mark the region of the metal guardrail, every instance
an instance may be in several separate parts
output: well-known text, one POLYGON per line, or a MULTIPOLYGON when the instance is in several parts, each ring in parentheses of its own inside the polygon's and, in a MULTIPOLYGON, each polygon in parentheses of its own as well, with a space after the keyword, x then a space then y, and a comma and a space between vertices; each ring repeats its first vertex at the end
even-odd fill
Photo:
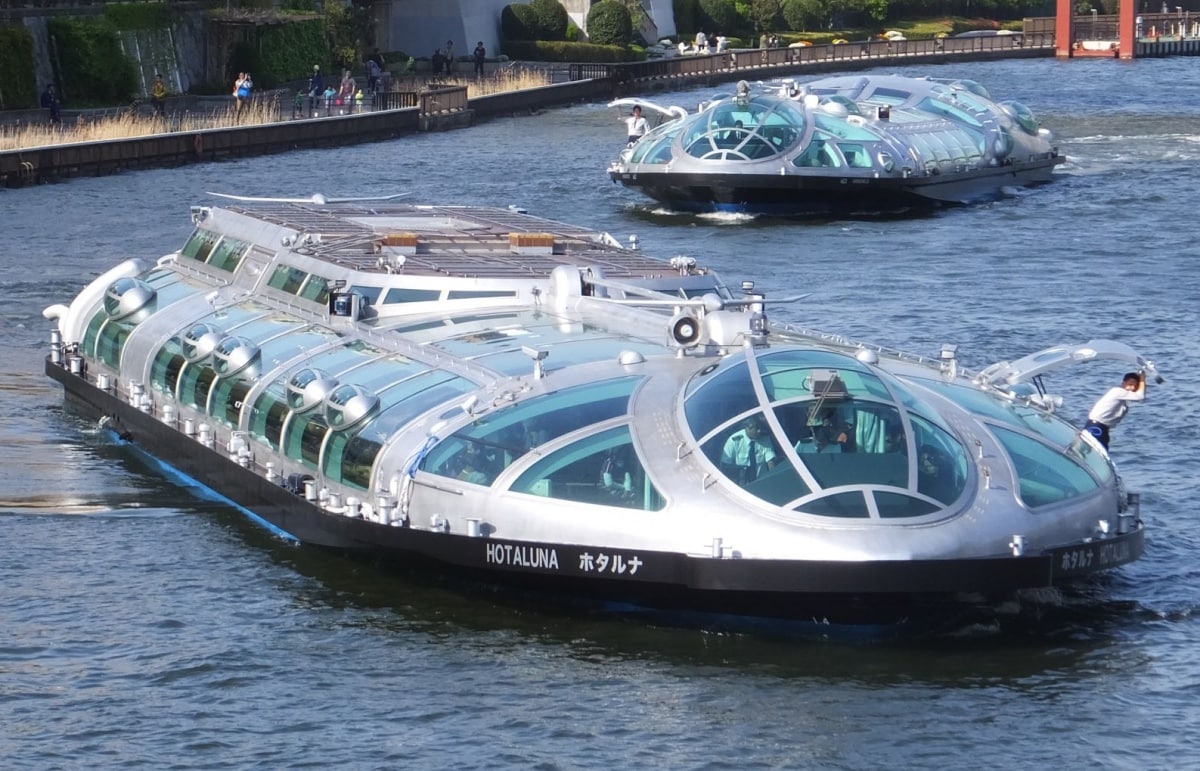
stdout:
POLYGON ((432 84, 429 88, 419 93, 419 111, 422 116, 433 114, 455 112, 466 110, 469 106, 466 86, 437 86, 432 84))
POLYGON ((1039 33, 1034 36, 1023 34, 960 38, 944 38, 903 41, 872 40, 834 44, 761 49, 738 49, 715 54, 682 55, 633 63, 605 64, 592 63, 572 64, 568 69, 571 80, 594 78, 612 78, 620 82, 664 79, 758 71, 822 63, 855 62, 874 59, 894 61, 897 57, 944 56, 1052 48, 1054 43, 1052 26, 1049 34, 1039 33))
POLYGON ((376 110, 404 109, 418 106, 418 92, 412 91, 385 91, 374 93, 371 107, 376 110))

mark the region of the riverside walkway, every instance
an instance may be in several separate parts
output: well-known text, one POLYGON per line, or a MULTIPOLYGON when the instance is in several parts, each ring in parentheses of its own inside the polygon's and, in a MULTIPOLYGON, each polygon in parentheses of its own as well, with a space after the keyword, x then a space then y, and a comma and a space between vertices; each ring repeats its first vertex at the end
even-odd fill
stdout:
POLYGON ((485 117, 520 114, 569 103, 604 100, 667 88, 677 89, 749 78, 761 80, 876 67, 887 64, 942 64, 993 59, 1054 56, 1053 33, 900 41, 875 41, 787 48, 735 50, 706 55, 676 56, 628 64, 574 64, 566 67, 564 82, 467 99, 466 86, 430 86, 413 92, 382 92, 359 107, 294 114, 291 101, 281 96, 276 120, 252 125, 169 131, 152 135, 20 148, 0 152, 0 187, 15 187, 80 175, 101 175, 130 169, 180 165, 236 157, 383 140, 417 132, 465 127, 485 117))

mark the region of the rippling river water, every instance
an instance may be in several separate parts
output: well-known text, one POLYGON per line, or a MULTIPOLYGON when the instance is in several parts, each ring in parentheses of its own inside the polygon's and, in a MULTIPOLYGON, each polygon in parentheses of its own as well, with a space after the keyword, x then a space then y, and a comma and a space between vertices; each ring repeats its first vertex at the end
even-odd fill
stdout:
MULTIPOLYGON (((1055 184, 986 205, 885 220, 793 221, 702 218, 664 213, 603 175, 624 134, 615 109, 584 105, 390 142, 113 176, 0 193, 4 230, 0 467, 0 763, 4 768, 636 768, 938 768, 1150 768, 1188 765, 1200 757, 1198 521, 1191 498, 1200 472, 1199 389, 1189 358, 1200 346, 1196 192, 1200 176, 1200 85, 1194 58, 1128 62, 1105 60, 996 62, 937 68, 927 74, 975 78, 999 97, 1022 100, 1057 134, 1068 159, 1055 184), (537 215, 639 237, 644 250, 661 257, 689 253, 733 279, 752 278, 770 295, 813 292, 805 302, 776 311, 791 320, 927 355, 952 342, 971 369, 1063 342, 1109 337, 1129 342, 1158 363, 1168 380, 1114 432, 1114 455, 1131 488, 1141 491, 1149 543, 1143 560, 1082 587, 992 609, 988 619, 919 636, 869 641, 679 630, 627 619, 553 611, 387 575, 352 561, 282 544, 222 505, 164 479, 64 411, 61 392, 40 373, 50 331, 41 309, 68 300, 92 276, 127 256, 155 257, 180 246, 190 230, 187 208, 211 190, 249 195, 304 195, 318 190, 332 196, 409 192, 422 203, 521 204, 537 215)), ((1074 420, 1121 372, 1099 363, 1051 378, 1074 420)), ((691 107, 714 88, 654 97, 691 107)))

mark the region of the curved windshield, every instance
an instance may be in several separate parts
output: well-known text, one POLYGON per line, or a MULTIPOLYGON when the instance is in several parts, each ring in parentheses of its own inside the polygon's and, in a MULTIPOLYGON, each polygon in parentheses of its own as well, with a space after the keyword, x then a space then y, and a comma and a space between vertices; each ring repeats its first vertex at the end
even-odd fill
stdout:
POLYGON ((660 164, 670 162, 673 156, 672 147, 674 140, 682 130, 682 126, 674 124, 668 124, 651 132, 637 145, 630 159, 632 163, 649 163, 660 164))
POLYGON ((919 400, 894 377, 841 353, 801 348, 769 352, 754 359, 754 367, 745 359, 732 359, 701 371, 688 383, 683 414, 705 457, 735 486, 771 504, 821 516, 896 519, 929 515, 955 503, 967 490, 970 466, 966 451, 930 405, 919 400))
POLYGON ((691 120, 682 139, 684 151, 694 157, 709 160, 756 160, 776 155, 792 147, 804 134, 805 122, 804 113, 788 100, 766 95, 759 95, 746 100, 724 100, 691 120))

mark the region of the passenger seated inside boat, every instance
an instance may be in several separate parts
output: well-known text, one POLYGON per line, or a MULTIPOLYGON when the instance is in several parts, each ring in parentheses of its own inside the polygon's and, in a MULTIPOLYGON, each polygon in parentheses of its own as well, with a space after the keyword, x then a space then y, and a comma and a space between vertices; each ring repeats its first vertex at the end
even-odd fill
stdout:
POLYGON ((796 453, 831 453, 852 452, 854 448, 854 427, 841 419, 835 408, 826 408, 820 415, 818 420, 810 422, 807 435, 802 436, 795 446, 796 453))
POLYGON ((961 487, 952 463, 942 449, 930 444, 922 444, 918 450, 918 492, 942 501, 953 501, 960 491, 961 487))
POLYGON ((629 455, 632 449, 630 445, 620 445, 604 452, 600 474, 600 486, 611 494, 620 497, 633 495, 633 473, 635 465, 640 472, 640 464, 631 464, 629 455))
POLYGON ((744 129, 744 123, 740 120, 736 120, 732 126, 718 133, 714 133, 717 147, 726 149, 735 147, 743 141, 747 133, 744 129))
POLYGON ((793 161, 796 166, 805 167, 837 167, 841 165, 840 159, 836 155, 825 139, 812 139, 805 151, 793 161))
POLYGON ((475 484, 489 485, 500 469, 500 464, 496 456, 494 448, 488 448, 476 442, 468 442, 460 458, 460 466, 456 477, 461 480, 475 484))

